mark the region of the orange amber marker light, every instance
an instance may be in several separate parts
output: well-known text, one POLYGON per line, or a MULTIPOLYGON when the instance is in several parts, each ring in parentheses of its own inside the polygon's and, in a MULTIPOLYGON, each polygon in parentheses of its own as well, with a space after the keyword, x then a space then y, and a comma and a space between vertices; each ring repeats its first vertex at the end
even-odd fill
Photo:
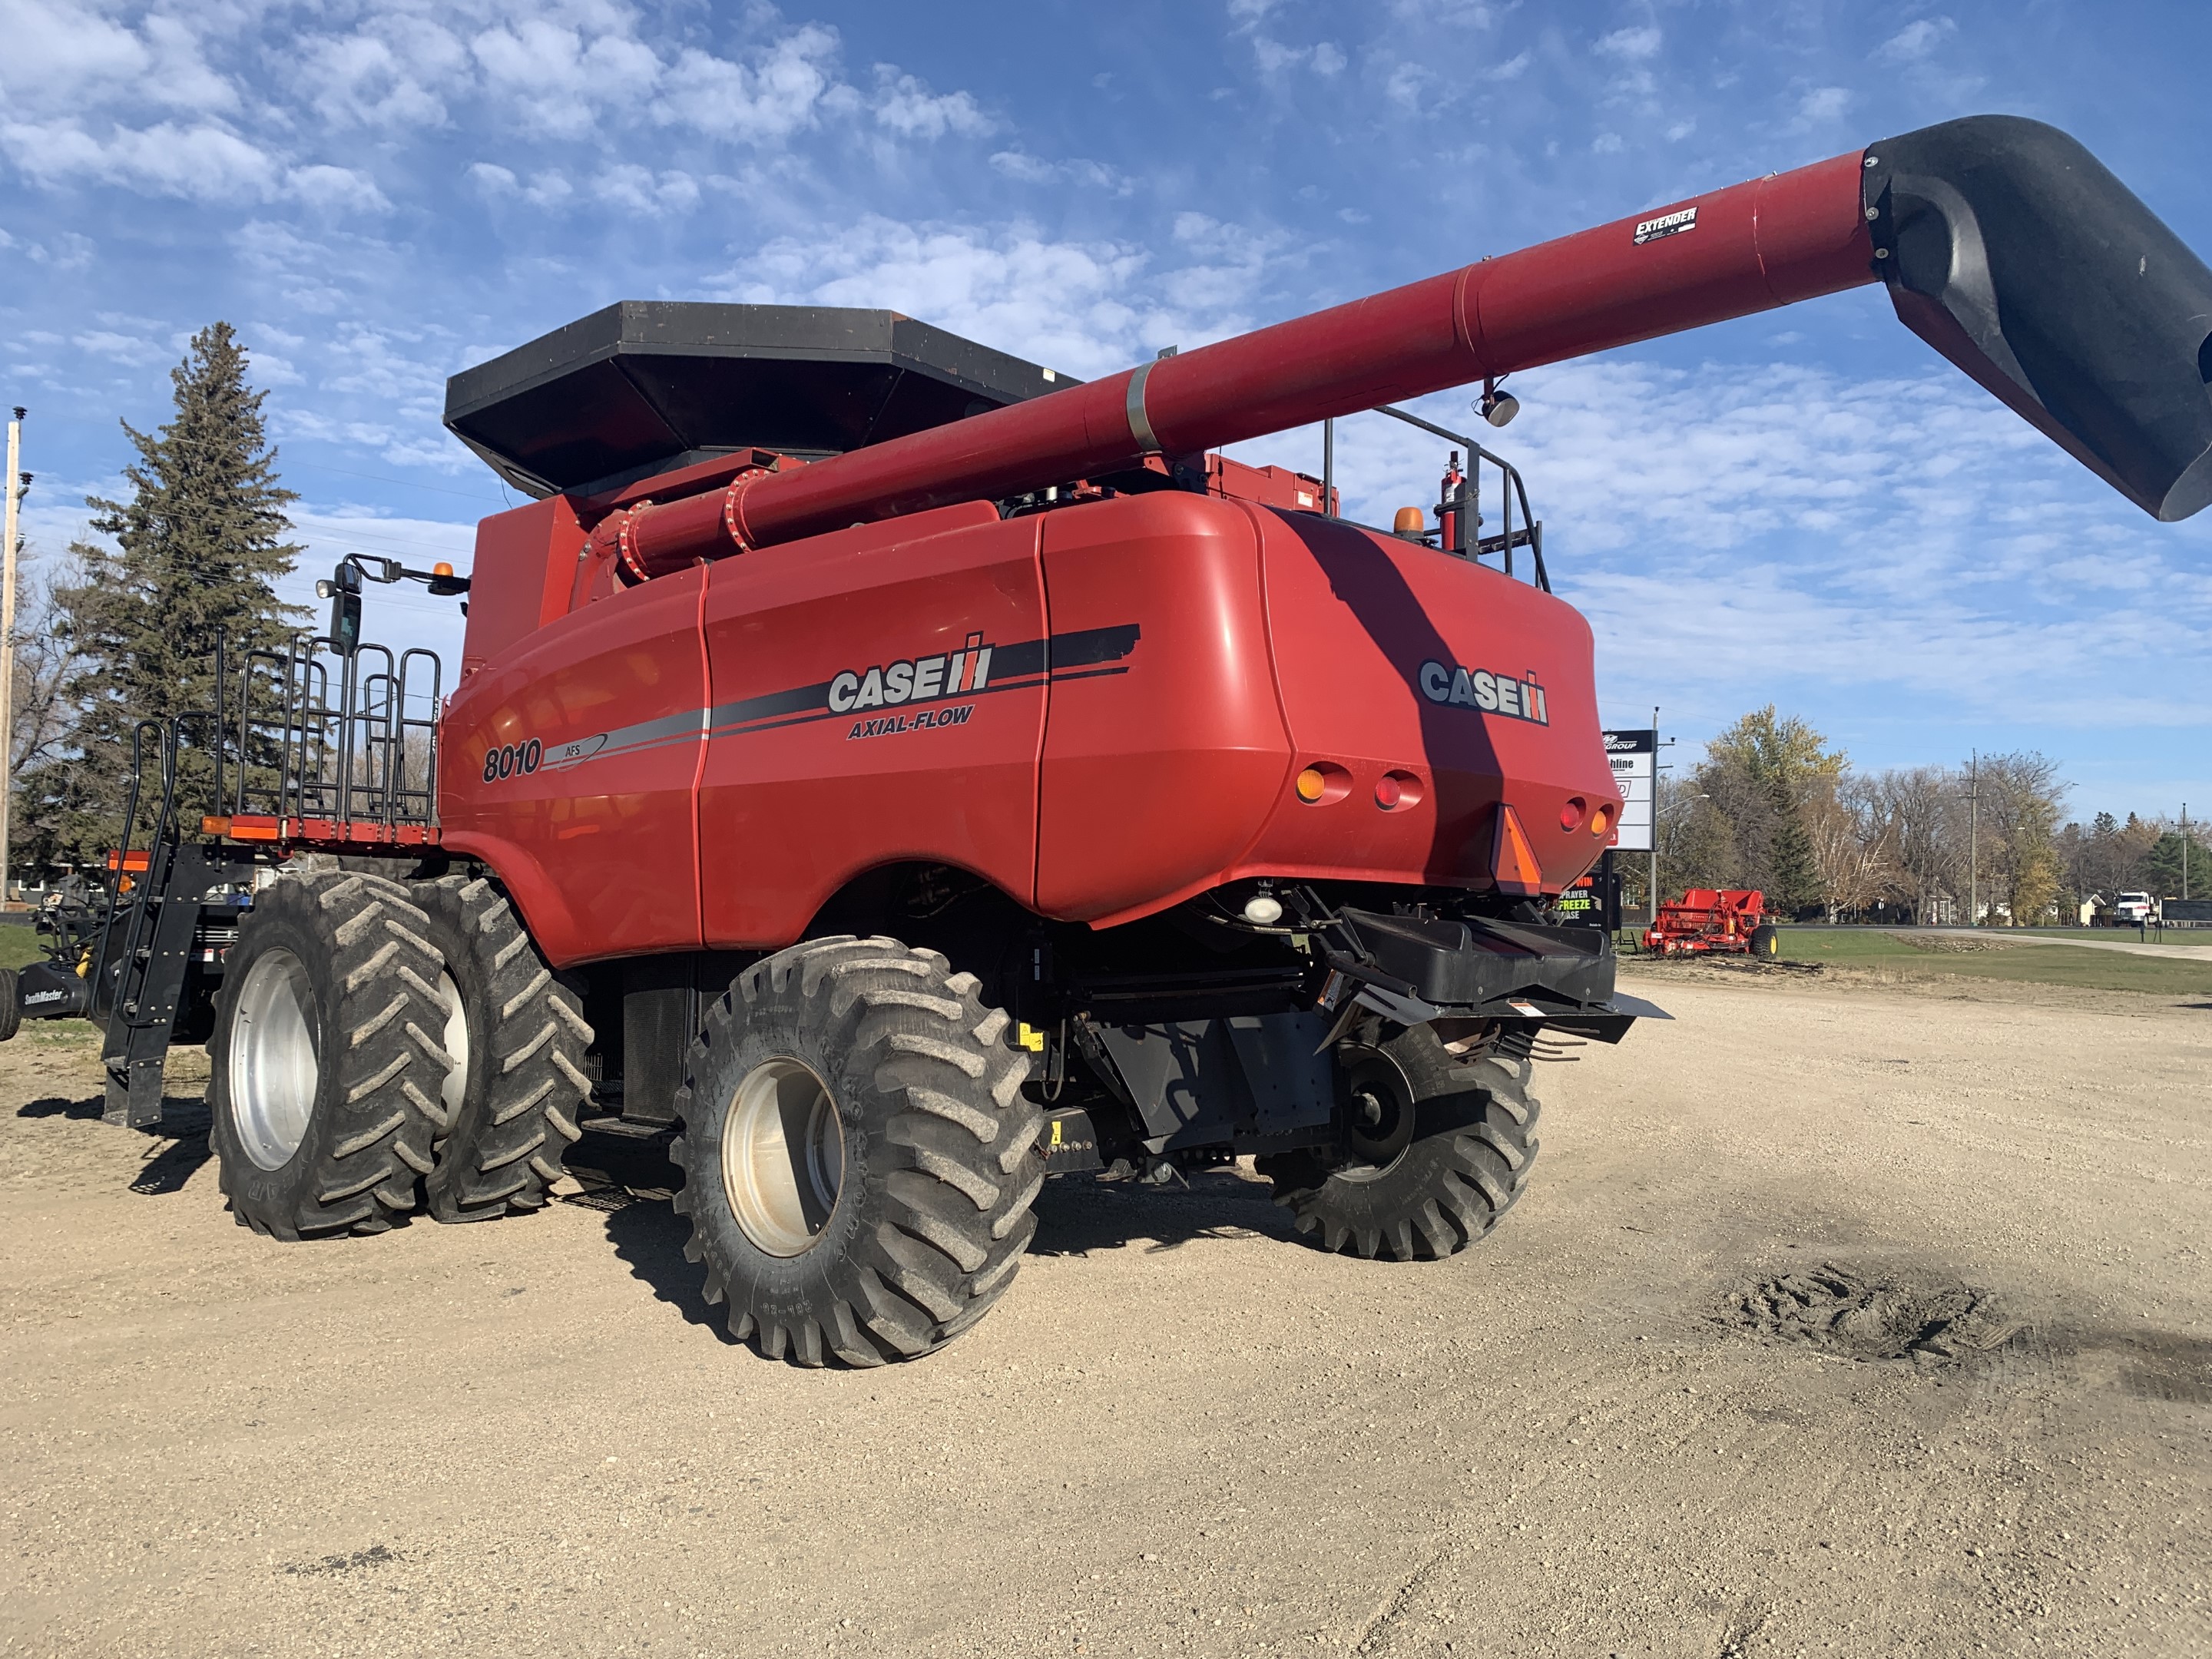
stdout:
POLYGON ((1310 767, 1299 772, 1295 782, 1295 792, 1301 800, 1309 804, 1318 803, 1326 791, 1327 781, 1320 769, 1310 767))
POLYGON ((453 565, 449 562, 441 562, 433 564, 431 574, 435 577, 444 578, 452 576, 454 573, 453 565))

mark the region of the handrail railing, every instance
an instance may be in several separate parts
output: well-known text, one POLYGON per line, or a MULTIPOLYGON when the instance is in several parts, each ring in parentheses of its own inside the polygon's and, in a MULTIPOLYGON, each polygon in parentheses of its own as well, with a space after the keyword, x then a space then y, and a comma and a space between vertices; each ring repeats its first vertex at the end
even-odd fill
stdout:
POLYGON ((339 653, 331 638, 302 631, 293 635, 282 653, 264 647, 248 652, 241 666, 235 741, 240 771, 231 799, 234 816, 264 811, 272 817, 325 818, 342 825, 375 824, 389 831, 403 825, 433 825, 436 812, 437 719, 442 697, 442 662, 435 653, 418 647, 398 652, 373 642, 358 644, 352 653, 339 653), (256 757, 266 755, 260 769, 276 773, 272 781, 253 781, 256 757), (336 699, 332 697, 331 656, 337 659, 336 699))
POLYGON ((1531 512, 1525 485, 1518 469, 1470 436, 1443 427, 1393 405, 1378 405, 1373 410, 1459 445, 1468 453, 1468 470, 1459 501, 1442 504, 1458 507, 1458 545, 1442 550, 1479 560, 1486 552, 1501 553, 1504 574, 1510 578, 1515 574, 1514 548, 1525 545, 1530 549, 1534 567, 1534 585, 1545 592, 1552 592, 1542 548, 1542 525, 1531 512), (1480 537, 1480 466, 1486 462, 1499 469, 1503 530, 1498 536, 1480 537), (1517 496, 1522 526, 1514 527, 1514 505, 1517 496))

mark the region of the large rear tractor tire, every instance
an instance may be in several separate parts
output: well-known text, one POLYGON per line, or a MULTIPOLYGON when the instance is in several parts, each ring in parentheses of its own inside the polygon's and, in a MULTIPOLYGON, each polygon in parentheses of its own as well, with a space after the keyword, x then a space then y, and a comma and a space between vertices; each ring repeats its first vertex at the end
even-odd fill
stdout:
POLYGON ((1323 1249, 1371 1259, 1386 1254, 1401 1261, 1449 1257, 1486 1235, 1519 1197, 1539 1146, 1534 1132, 1540 1106, 1529 1091, 1530 1062, 1489 1055, 1468 1063, 1455 1062, 1428 1027, 1409 1028, 1374 1050, 1353 1050, 1344 1056, 1347 1149, 1335 1155, 1313 1149, 1261 1158, 1256 1167, 1275 1187, 1275 1201, 1289 1210, 1297 1228, 1323 1249), (1448 1121, 1453 1127, 1424 1134, 1423 1119, 1448 1121))
POLYGON ((446 1016, 436 988, 441 967, 423 915, 400 883, 380 877, 333 871, 285 874, 258 894, 229 954, 211 1042, 211 1139, 222 1188, 240 1224, 283 1240, 383 1231, 416 1207, 417 1179, 431 1171, 431 1140, 439 1121, 438 1091, 449 1060, 440 1040, 446 1016))
POLYGON ((1036 1224, 1030 1210, 1046 1171, 1036 1146, 1042 1117, 1021 1093, 1029 1059, 1006 1041, 1008 1016, 980 1002, 974 975, 951 973, 945 957, 883 938, 805 942, 750 966, 712 1010, 692 1049, 677 1108, 684 1127, 671 1152, 685 1178, 675 1204, 693 1223, 686 1255, 705 1263, 708 1300, 727 1303, 730 1332, 772 1359, 869 1366, 929 1352, 978 1320, 1010 1285, 1036 1224))
POLYGON ((579 1138, 578 1116, 590 1088, 582 1061, 593 1036, 575 992, 559 980, 538 951, 509 901, 483 878, 457 874, 412 884, 412 894, 428 918, 428 934, 447 964, 438 988, 445 1001, 444 1047, 459 1062, 446 1077, 438 1098, 444 1119, 434 1148, 434 1166, 425 1184, 428 1210, 441 1223, 485 1220, 544 1207, 551 1185, 562 1179, 566 1147, 579 1138))

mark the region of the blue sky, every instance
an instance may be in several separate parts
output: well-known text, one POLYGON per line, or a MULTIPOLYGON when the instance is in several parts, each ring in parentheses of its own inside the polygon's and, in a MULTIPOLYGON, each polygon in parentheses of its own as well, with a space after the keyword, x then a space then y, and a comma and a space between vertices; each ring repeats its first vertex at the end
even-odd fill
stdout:
MULTIPOLYGON (((2074 131, 2198 250, 2212 252, 2201 66, 2212 59, 2212 9, 2183 4, 1474 3, 1435 0, 894 5, 204 0, 170 8, 83 0, 0 0, 0 403, 26 404, 33 548, 57 556, 128 456, 115 421, 163 419, 168 369, 195 326, 223 317, 248 341, 313 565, 351 550, 465 563, 474 518, 504 504, 501 486, 439 426, 445 376, 616 299, 697 298, 884 305, 1085 376, 1962 113, 2016 112, 2074 131)), ((2039 748, 2063 761, 2076 811, 2212 811, 2212 521, 2158 526, 2051 448, 1898 325, 1879 289, 1869 289, 1519 377, 1524 414, 1498 443, 1528 474, 1559 590, 1593 618, 1607 722, 1643 725, 1655 702, 1686 746, 1765 701, 1806 714, 1865 766, 1962 760, 1969 749, 2039 748)), ((1361 517, 1433 498, 1438 447, 1369 416, 1340 427, 1340 476, 1361 517)), ((452 644, 451 608, 378 589, 371 632, 452 644)), ((1319 469, 1316 433, 1243 445, 1239 453, 1319 469)), ((1424 406, 1448 425, 1468 418, 1456 393, 1424 406)))

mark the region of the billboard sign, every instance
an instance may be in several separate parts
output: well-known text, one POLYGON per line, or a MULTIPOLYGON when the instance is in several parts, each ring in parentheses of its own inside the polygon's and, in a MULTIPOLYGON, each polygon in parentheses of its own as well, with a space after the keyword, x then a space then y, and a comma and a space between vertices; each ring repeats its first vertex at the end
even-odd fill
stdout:
POLYGON ((1656 730, 1607 731, 1602 734, 1616 785, 1625 799, 1622 814, 1613 845, 1622 850, 1648 851, 1653 848, 1657 737, 1656 730))

